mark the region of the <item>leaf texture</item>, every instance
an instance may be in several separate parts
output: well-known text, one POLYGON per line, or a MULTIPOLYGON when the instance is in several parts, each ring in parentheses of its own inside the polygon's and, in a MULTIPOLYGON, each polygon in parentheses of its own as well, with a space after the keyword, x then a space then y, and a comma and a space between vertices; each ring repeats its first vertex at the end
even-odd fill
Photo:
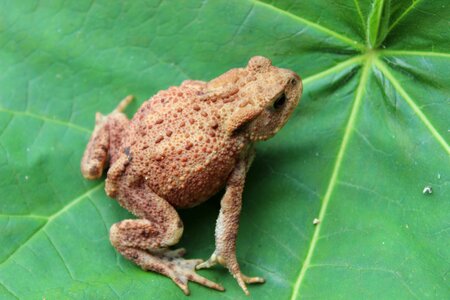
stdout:
MULTIPOLYGON (((126 112, 131 116, 140 104, 158 91, 187 79, 209 80, 231 68, 245 65, 252 55, 266 55, 275 65, 295 70, 304 79, 304 94, 299 106, 284 129, 274 139, 257 145, 257 156, 247 178, 238 244, 238 258, 244 273, 266 277, 267 284, 249 287, 254 299, 449 299, 450 235, 450 30, 448 24, 450 9, 447 1, 412 0, 264 1, 251 0, 187 1, 26 1, 0 1, 0 246, 0 299, 124 299, 149 298, 186 299, 169 279, 157 274, 144 272, 115 252, 108 239, 109 226, 131 216, 105 195, 103 180, 88 182, 81 177, 78 164, 93 127, 95 112, 109 113, 126 94, 135 94, 138 100, 126 112), (432 187, 432 194, 423 193, 425 187, 432 187), (321 222, 314 227, 313 218, 321 222)), ((188 258, 207 258, 214 249, 214 227, 219 208, 220 194, 198 208, 180 212, 186 228, 180 246, 188 248, 188 258)), ((247 299, 225 269, 216 268, 199 273, 226 286, 226 293, 221 293, 190 283, 192 297, 200 299, 247 299)))

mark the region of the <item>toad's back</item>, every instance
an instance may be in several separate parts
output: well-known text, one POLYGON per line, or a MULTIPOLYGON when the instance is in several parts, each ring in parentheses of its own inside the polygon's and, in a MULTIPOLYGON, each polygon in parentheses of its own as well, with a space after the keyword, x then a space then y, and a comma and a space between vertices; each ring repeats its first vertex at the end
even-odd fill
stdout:
POLYGON ((220 111, 221 104, 203 97, 202 84, 199 83, 177 87, 172 87, 165 91, 161 91, 143 104, 133 118, 123 143, 123 147, 134 162, 127 167, 127 173, 140 181, 144 180, 154 192, 176 207, 191 207, 206 200, 222 188, 245 144, 242 138, 229 138, 222 125, 224 121, 220 111))

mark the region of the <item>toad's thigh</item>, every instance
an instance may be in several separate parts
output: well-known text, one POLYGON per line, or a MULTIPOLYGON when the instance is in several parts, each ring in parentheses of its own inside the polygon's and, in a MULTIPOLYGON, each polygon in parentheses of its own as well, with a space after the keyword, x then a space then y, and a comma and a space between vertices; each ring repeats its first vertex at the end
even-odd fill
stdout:
POLYGON ((145 219, 151 222, 161 238, 160 242, 162 247, 169 246, 176 244, 182 236, 183 230, 183 224, 177 212, 172 205, 152 191, 145 183, 133 184, 122 182, 118 187, 118 193, 116 198, 120 205, 141 219, 145 219))

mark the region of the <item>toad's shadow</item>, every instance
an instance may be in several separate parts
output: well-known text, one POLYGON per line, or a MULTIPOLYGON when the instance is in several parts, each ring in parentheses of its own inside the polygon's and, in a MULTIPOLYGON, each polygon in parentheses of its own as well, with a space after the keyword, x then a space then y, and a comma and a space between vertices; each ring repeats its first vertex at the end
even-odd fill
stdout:
MULTIPOLYGON (((242 217, 253 219, 258 214, 255 210, 256 209, 260 212, 268 211, 268 207, 273 207, 274 203, 273 199, 266 197, 261 197, 261 188, 268 189, 272 187, 264 186, 264 182, 270 181, 273 170, 269 163, 276 161, 276 165, 278 170, 288 169, 292 161, 302 157, 303 153, 312 151, 309 149, 297 149, 294 151, 288 147, 277 148, 276 153, 269 151, 259 151, 250 169, 246 179, 243 201, 242 217)), ((218 216, 220 208, 220 201, 224 193, 224 189, 215 196, 198 206, 191 209, 179 210, 179 213, 184 223, 184 233, 181 241, 178 246, 184 247, 188 249, 188 257, 195 257, 208 258, 214 250, 214 233, 216 220, 218 216)), ((284 205, 280 203, 277 205, 284 205)))

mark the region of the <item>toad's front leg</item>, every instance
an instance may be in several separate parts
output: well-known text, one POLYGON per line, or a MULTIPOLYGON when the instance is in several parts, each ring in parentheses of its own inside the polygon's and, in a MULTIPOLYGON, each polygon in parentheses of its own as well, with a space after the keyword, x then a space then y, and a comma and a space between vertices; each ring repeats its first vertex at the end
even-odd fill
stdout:
POLYGON ((249 295, 246 285, 246 283, 263 283, 265 279, 258 277, 248 277, 241 273, 239 265, 236 256, 236 241, 239 224, 239 219, 242 203, 242 196, 246 173, 253 157, 251 154, 250 156, 240 161, 235 168, 228 180, 225 194, 221 201, 221 208, 217 222, 215 235, 216 239, 216 249, 209 259, 205 262, 198 265, 196 269, 207 268, 215 265, 218 263, 228 268, 230 272, 236 279, 238 283, 245 293, 249 295))
POLYGON ((113 112, 105 116, 99 113, 96 114, 96 125, 84 153, 81 163, 81 171, 84 177, 88 179, 97 179, 101 177, 105 168, 109 163, 111 166, 120 154, 121 143, 122 143, 121 139, 126 129, 129 125, 129 121, 123 111, 129 104, 133 100, 133 96, 128 96, 122 100, 113 112))

